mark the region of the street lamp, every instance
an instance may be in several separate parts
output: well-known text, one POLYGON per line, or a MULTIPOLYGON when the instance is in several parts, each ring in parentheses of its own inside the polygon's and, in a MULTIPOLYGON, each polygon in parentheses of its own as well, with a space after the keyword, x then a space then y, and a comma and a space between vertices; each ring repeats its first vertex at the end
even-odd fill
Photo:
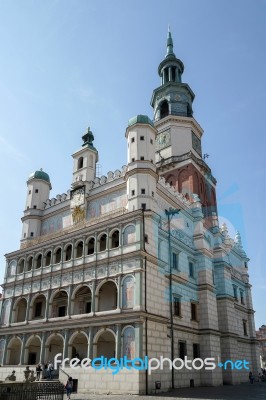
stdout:
MULTIPOLYGON (((169 266, 170 266, 169 287, 169 294, 170 314, 171 338, 171 361, 175 360, 174 359, 174 342, 173 321, 173 317, 172 296, 172 259, 171 240, 171 236, 170 223, 173 216, 178 214, 182 210, 178 209, 169 208, 169 210, 165 210, 165 214, 167 215, 168 223, 168 239, 169 255, 170 261, 169 266)), ((174 369, 172 366, 172 389, 174 389, 174 369)))

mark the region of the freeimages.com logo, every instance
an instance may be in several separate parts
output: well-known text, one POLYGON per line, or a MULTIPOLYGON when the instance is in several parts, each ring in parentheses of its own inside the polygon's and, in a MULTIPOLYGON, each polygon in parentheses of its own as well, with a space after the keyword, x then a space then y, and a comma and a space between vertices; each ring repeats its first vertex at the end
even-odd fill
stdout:
POLYGON ((212 370, 218 367, 223 369, 240 370, 244 369, 249 370, 249 362, 245 360, 227 360, 222 363, 218 357, 218 363, 215 358, 204 358, 206 359, 196 358, 190 361, 185 355, 184 359, 178 358, 172 360, 169 358, 161 356, 158 358, 147 358, 149 357, 129 359, 125 356, 120 358, 107 358, 103 356, 95 358, 92 360, 89 358, 85 358, 81 360, 77 358, 71 358, 59 359, 63 356, 61 352, 54 357, 54 368, 56 369, 61 365, 62 369, 66 366, 66 362, 73 369, 80 367, 85 369, 91 367, 96 370, 113 370, 112 374, 118 374, 122 369, 133 370, 147 370, 150 375, 155 370, 162 370, 166 368, 170 370, 174 369, 176 370, 180 370, 184 368, 188 370, 200 370, 204 368, 206 370, 212 370))

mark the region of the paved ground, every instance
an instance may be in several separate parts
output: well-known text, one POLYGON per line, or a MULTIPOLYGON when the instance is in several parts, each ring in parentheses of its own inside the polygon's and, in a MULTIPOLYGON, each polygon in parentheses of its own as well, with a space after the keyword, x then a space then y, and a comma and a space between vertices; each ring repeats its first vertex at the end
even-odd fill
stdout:
POLYGON ((239 385, 230 386, 208 387, 191 388, 177 389, 170 393, 153 396, 122 395, 80 395, 76 394, 71 396, 71 400, 168 400, 172 399, 189 400, 201 400, 205 399, 212 400, 266 400, 266 381, 261 383, 254 383, 252 386, 250 383, 239 385))

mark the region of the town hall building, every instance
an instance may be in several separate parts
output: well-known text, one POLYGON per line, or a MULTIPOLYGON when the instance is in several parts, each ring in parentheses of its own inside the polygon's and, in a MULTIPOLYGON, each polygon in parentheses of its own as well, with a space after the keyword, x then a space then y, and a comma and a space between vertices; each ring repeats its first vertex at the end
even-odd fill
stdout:
MULTIPOLYGON (((174 54, 170 31, 167 40, 167 52, 158 69, 161 84, 152 92, 151 105, 154 111, 153 120, 142 114, 130 119, 125 131, 127 146, 127 165, 100 177, 95 173, 99 155, 94 145, 94 135, 90 129, 83 135, 80 149, 73 154, 73 170, 72 183, 65 193, 49 198, 52 187, 50 176, 42 170, 32 173, 27 180, 27 192, 22 224, 21 248, 6 255, 6 270, 3 285, 0 333, 0 381, 14 369, 18 379, 23 379, 23 371, 28 364, 33 369, 37 363, 52 361, 59 352, 63 358, 94 358, 103 356, 107 358, 154 358, 167 357, 171 359, 215 358, 216 362, 246 360, 254 374, 259 372, 259 357, 254 322, 254 315, 248 271, 248 258, 242 246, 240 233, 232 240, 225 224, 219 226, 216 196, 216 180, 203 156, 201 144, 203 130, 193 116, 194 93, 188 84, 181 81, 185 65, 174 54)), ((72 369, 67 365, 54 371, 65 382, 64 371, 78 380, 78 392, 133 393, 153 393, 156 382, 163 392, 174 387, 232 384, 246 381, 249 370, 228 368, 170 370, 167 366, 150 374, 145 370, 123 369, 116 375, 110 370, 96 370, 91 367, 72 369)))

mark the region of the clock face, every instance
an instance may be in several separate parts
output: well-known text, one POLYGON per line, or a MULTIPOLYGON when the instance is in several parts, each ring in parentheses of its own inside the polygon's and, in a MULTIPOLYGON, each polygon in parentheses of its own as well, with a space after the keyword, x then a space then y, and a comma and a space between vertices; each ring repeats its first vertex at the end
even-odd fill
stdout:
POLYGON ((164 131, 159 134, 158 135, 156 139, 156 146, 158 150, 159 150, 165 147, 170 145, 170 131, 168 130, 166 131, 164 131))
POLYGON ((84 204, 85 200, 85 188, 84 186, 82 187, 72 191, 71 194, 71 207, 76 207, 80 205, 84 204))

